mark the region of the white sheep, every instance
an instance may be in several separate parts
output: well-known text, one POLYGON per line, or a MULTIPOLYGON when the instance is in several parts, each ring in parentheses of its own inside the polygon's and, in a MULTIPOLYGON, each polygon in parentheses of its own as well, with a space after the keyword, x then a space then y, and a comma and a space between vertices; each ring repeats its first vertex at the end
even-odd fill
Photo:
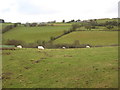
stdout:
POLYGON ((42 46, 38 46, 38 49, 44 50, 44 47, 42 46))
POLYGON ((67 47, 62 47, 64 49, 67 47))
POLYGON ((20 45, 18 45, 17 48, 22 48, 22 46, 20 45))
POLYGON ((90 46, 86 46, 86 48, 90 48, 90 46))

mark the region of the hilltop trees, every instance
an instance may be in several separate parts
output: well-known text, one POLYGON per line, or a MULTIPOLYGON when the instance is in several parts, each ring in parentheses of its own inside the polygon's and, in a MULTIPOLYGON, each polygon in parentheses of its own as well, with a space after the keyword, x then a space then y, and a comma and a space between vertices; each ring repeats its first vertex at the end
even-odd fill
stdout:
POLYGON ((2 19, 0 19, 0 23, 4 23, 5 21, 2 19))
POLYGON ((80 25, 78 24, 73 24, 71 29, 74 31, 78 28, 80 28, 80 25))
POLYGON ((65 20, 63 20, 62 23, 65 23, 65 20))

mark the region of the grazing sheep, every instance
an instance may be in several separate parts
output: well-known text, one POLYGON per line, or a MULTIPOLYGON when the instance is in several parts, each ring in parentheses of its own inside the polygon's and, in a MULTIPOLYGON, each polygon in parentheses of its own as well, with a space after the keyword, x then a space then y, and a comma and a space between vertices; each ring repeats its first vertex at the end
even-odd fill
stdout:
POLYGON ((67 47, 62 47, 64 49, 67 47))
POLYGON ((42 46, 38 46, 38 49, 44 50, 44 47, 42 46))
POLYGON ((17 48, 22 48, 22 46, 20 45, 18 45, 17 48))
POLYGON ((90 46, 86 46, 86 48, 90 48, 90 46))

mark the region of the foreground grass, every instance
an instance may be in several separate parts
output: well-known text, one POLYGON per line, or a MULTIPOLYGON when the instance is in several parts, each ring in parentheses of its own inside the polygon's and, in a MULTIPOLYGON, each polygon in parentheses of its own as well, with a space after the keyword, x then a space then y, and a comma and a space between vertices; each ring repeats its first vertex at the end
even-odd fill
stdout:
POLYGON ((103 88, 116 88, 118 85, 118 72, 117 68, 118 58, 118 50, 117 52, 118 47, 102 47, 100 48, 95 48, 69 49, 48 49, 44 50, 30 49, 21 49, 10 51, 12 50, 4 50, 3 53, 3 88, 103 88))
POLYGON ((73 32, 62 37, 54 41, 55 44, 67 44, 65 43, 70 44, 74 43, 75 40, 79 40, 80 44, 84 44, 97 45, 113 45, 118 44, 118 31, 76 31, 78 32, 73 32))

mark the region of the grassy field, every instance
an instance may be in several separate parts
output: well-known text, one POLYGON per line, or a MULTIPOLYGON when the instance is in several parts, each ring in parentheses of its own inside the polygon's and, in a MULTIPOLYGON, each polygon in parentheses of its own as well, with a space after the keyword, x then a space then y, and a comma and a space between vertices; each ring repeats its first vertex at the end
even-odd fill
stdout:
POLYGON ((78 32, 73 32, 62 37, 54 41, 55 44, 67 44, 65 43, 69 44, 73 43, 75 40, 79 40, 80 42, 80 44, 84 44, 97 45, 111 45, 118 44, 118 32, 116 31, 76 31, 78 32))
MULTIPOLYGON (((97 31, 104 30, 102 31, 106 30, 109 30, 109 29, 103 26, 95 26, 96 28, 95 29, 91 29, 91 31, 97 31)), ((84 26, 79 28, 77 29, 79 30, 87 30, 88 31, 84 26)), ((110 29, 111 30, 118 30, 118 26, 114 26, 114 28, 110 29)))
POLYGON ((9 25, 13 25, 13 23, 0 23, 0 30, 4 29, 5 27, 9 25))
POLYGON ((105 23, 107 21, 118 21, 118 19, 97 19, 97 23, 105 23))
POLYGON ((118 47, 102 47, 100 48, 92 48, 72 49, 47 49, 43 50, 31 49, 26 49, 8 50, 4 50, 2 54, 3 54, 3 88, 117 88, 118 84, 118 47))
POLYGON ((3 43, 8 39, 12 40, 10 39, 20 40, 24 41, 28 43, 34 42, 38 40, 45 40, 46 41, 51 40, 49 39, 53 36, 54 37, 62 34, 64 30, 68 30, 70 27, 70 25, 65 25, 67 26, 64 25, 62 26, 48 26, 34 27, 25 27, 21 26, 13 29, 3 34, 3 41, 4 39, 3 43))

